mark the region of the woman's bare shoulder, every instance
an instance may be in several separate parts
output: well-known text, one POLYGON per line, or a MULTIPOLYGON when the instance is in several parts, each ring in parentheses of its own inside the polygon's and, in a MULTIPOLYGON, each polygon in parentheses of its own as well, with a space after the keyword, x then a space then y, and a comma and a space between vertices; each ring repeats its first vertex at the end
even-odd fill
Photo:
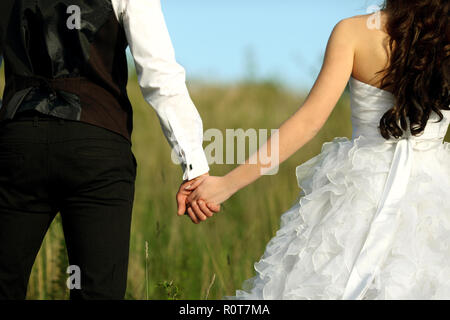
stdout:
POLYGON ((331 34, 331 39, 339 39, 346 42, 354 42, 359 39, 363 38, 366 26, 366 22, 370 15, 360 15, 358 16, 354 16, 347 18, 341 20, 336 23, 331 34))
POLYGON ((382 11, 378 11, 370 14, 357 15, 340 20, 337 24, 337 26, 342 26, 356 35, 359 34, 366 34, 373 31, 380 32, 384 32, 385 28, 386 20, 386 13, 382 11))

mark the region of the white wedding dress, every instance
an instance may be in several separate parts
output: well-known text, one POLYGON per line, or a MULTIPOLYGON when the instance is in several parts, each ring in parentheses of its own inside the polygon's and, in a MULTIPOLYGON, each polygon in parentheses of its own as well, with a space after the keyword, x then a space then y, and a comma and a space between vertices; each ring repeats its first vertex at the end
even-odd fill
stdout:
POLYGON ((261 259, 255 266, 257 276, 244 282, 244 290, 237 291, 235 296, 227 299, 450 299, 450 143, 443 143, 450 121, 450 111, 442 111, 445 119, 436 124, 437 114, 433 113, 423 134, 417 137, 406 134, 399 140, 384 140, 377 127, 384 113, 393 106, 394 96, 389 92, 351 78, 350 83, 353 135, 351 140, 340 137, 324 144, 320 154, 296 168, 298 183, 302 190, 298 203, 281 216, 281 226, 275 237, 269 242, 261 259))

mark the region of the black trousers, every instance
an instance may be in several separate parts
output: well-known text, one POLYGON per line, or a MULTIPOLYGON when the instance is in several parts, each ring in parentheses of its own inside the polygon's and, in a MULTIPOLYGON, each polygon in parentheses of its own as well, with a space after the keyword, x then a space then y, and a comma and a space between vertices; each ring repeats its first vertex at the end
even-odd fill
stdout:
POLYGON ((78 267, 80 272, 81 289, 73 288, 70 292, 70 299, 123 299, 125 295, 128 265, 130 230, 137 164, 129 141, 117 133, 92 125, 76 121, 65 120, 31 111, 26 111, 16 118, 0 124, 0 299, 24 299, 32 266, 50 224, 57 213, 61 214, 64 234, 70 265, 78 267))

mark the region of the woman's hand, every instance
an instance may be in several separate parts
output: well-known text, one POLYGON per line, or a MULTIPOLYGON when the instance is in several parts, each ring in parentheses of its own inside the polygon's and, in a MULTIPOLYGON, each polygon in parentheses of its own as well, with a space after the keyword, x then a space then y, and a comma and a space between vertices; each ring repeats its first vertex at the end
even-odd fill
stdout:
POLYGON ((203 179, 210 175, 207 173, 192 180, 183 182, 180 187, 176 197, 178 209, 177 214, 180 216, 187 214, 195 224, 197 224, 213 216, 214 213, 220 212, 220 205, 216 205, 211 203, 206 203, 202 201, 194 201, 193 203, 189 203, 187 198, 191 194, 194 187, 199 185, 203 179))
POLYGON ((232 196, 235 192, 231 187, 226 178, 224 177, 207 176, 200 181, 194 183, 186 190, 193 190, 191 194, 188 196, 187 201, 192 204, 201 200, 209 204, 214 204, 219 205, 225 201, 232 196))

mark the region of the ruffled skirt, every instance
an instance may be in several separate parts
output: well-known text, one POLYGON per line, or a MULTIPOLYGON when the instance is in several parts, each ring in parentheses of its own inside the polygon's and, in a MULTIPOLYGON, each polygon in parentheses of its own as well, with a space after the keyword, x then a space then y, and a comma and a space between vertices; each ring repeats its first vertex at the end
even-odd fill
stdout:
MULTIPOLYGON (((324 144, 320 154, 297 168, 296 173, 301 191, 299 201, 281 217, 281 227, 268 244, 260 261, 255 264, 257 275, 244 283, 243 290, 238 290, 235 297, 225 297, 231 299, 342 299, 352 269, 366 239, 389 173, 395 145, 371 142, 368 138, 361 136, 353 140, 338 138, 324 144)), ((425 151, 414 151, 414 161, 406 193, 399 205, 399 223, 392 243, 381 266, 374 270, 374 278, 362 299, 450 299, 450 143, 444 143, 425 151)))

